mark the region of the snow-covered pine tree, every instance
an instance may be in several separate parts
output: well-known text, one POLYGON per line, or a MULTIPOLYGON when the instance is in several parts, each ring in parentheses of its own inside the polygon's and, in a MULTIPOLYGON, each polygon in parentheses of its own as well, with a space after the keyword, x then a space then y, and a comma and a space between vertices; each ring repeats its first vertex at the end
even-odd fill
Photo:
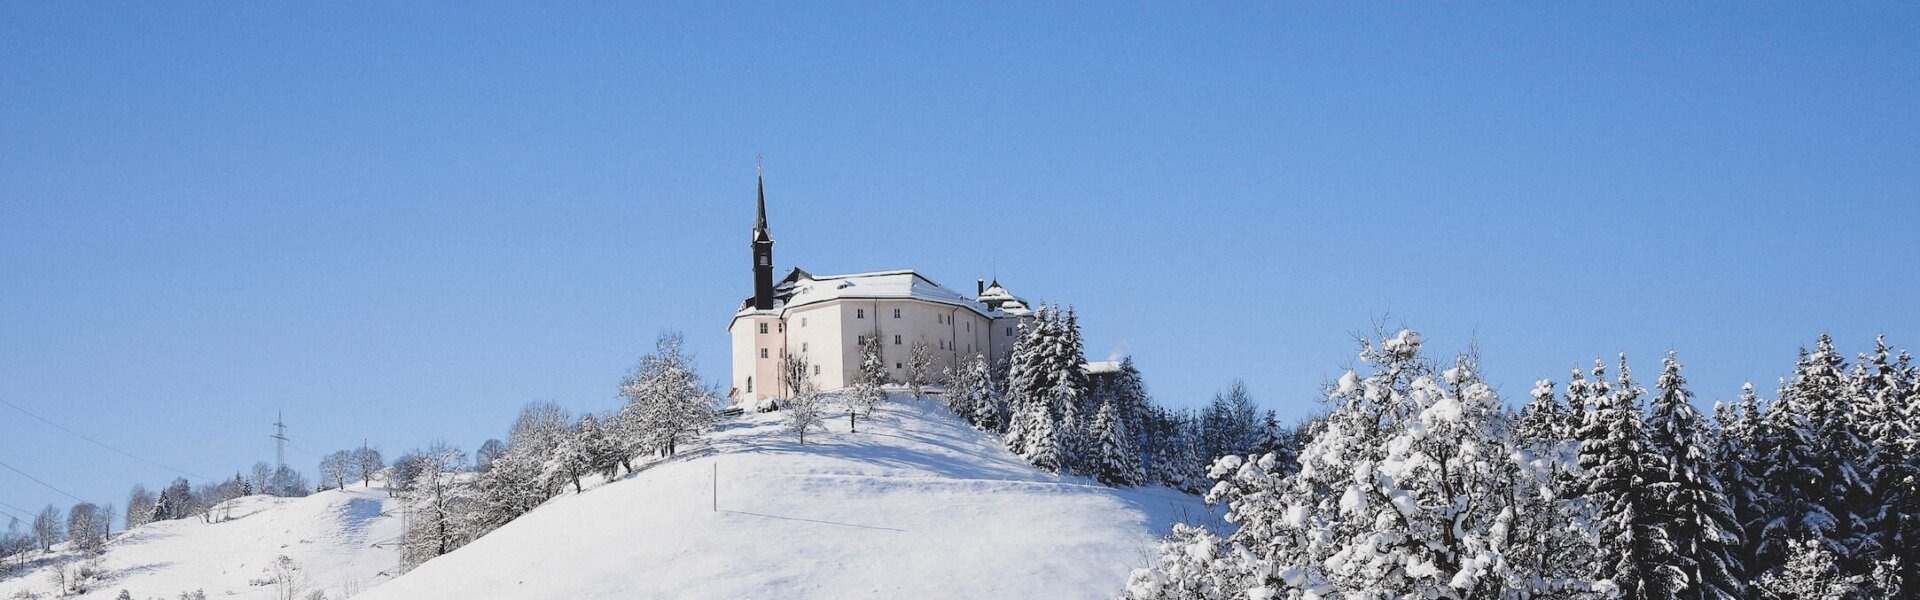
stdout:
POLYGON ((1866 454, 1860 462, 1863 476, 1870 488, 1877 491, 1876 497, 1859 511, 1867 517, 1869 545, 1878 564, 1893 561, 1887 565, 1875 565, 1880 572, 1872 577, 1876 587, 1898 587, 1910 590, 1920 586, 1920 578, 1914 571, 1915 561, 1920 561, 1920 550, 1913 548, 1920 540, 1920 492, 1914 488, 1920 481, 1920 465, 1916 465, 1913 446, 1920 441, 1909 427, 1909 412, 1914 401, 1906 378, 1910 373, 1909 358, 1903 351, 1896 360, 1892 350, 1879 335, 1873 354, 1862 356, 1848 379, 1855 422, 1865 444, 1866 454))
MULTIPOLYGON (((1579 443, 1573 437, 1579 417, 1574 409, 1556 399, 1553 381, 1541 378, 1530 392, 1531 399, 1516 418, 1512 443, 1519 472, 1508 499, 1514 513, 1511 542, 1506 553, 1515 572, 1524 574, 1515 587, 1527 597, 1593 596, 1590 582, 1583 578, 1595 569, 1596 541, 1587 534, 1594 515, 1591 504, 1582 494, 1585 483, 1584 472, 1578 465, 1579 443)), ((1581 390, 1585 390, 1584 377, 1577 377, 1581 390)))
POLYGON ((1027 403, 1025 418, 1027 429, 1024 447, 1017 453, 1032 465, 1052 473, 1060 473, 1067 469, 1069 459, 1061 430, 1063 424, 1057 408, 1062 400, 1072 400, 1072 396, 1060 393, 1062 389, 1071 390, 1070 386, 1062 385, 1053 393, 1027 403))
POLYGON ((981 355, 975 355, 963 362, 952 383, 948 395, 950 407, 962 418, 977 429, 990 432, 998 431, 1003 421, 991 378, 991 369, 986 358, 981 355))
MULTIPOLYGON (((1765 523, 1749 542, 1754 546, 1754 564, 1767 568, 1787 562, 1791 543, 1808 538, 1817 538, 1824 544, 1837 519, 1820 502, 1830 487, 1830 475, 1820 470, 1821 461, 1816 437, 1804 413, 1809 408, 1794 395, 1786 393, 1786 382, 1782 380, 1782 394, 1766 409, 1755 451, 1762 467, 1760 497, 1767 505, 1765 523)), ((1802 363, 1806 362, 1804 349, 1802 363)))
POLYGON ((1126 356, 1121 359, 1120 367, 1111 379, 1108 392, 1115 405, 1116 413, 1121 422, 1134 434, 1134 446, 1144 454, 1148 451, 1149 445, 1146 440, 1148 412, 1151 404, 1141 374, 1130 356, 1126 356))
POLYGON ((1766 470, 1756 450, 1763 427, 1758 399, 1752 384, 1746 383, 1738 400, 1730 404, 1717 404, 1715 410, 1720 432, 1716 437, 1715 460, 1717 473, 1739 529, 1742 543, 1731 550, 1734 558, 1730 571, 1741 582, 1753 582, 1765 570, 1755 561, 1756 542, 1764 531, 1768 522, 1767 511, 1771 503, 1765 499, 1762 474, 1766 470))
POLYGON ((1547 582, 1542 574, 1515 570, 1507 557, 1525 549, 1514 542, 1535 532, 1514 529, 1516 507, 1507 503, 1511 490, 1533 486, 1515 460, 1505 410, 1468 357, 1438 375, 1420 355, 1419 335, 1405 331, 1378 341, 1362 340, 1362 357, 1371 372, 1342 377, 1338 386, 1329 386, 1329 401, 1334 407, 1302 451, 1300 472, 1283 479, 1270 455, 1251 460, 1230 455, 1215 462, 1209 474, 1220 480, 1207 498, 1228 504, 1227 519, 1238 527, 1224 549, 1180 544, 1173 550, 1208 559, 1174 574, 1167 565, 1191 564, 1176 557, 1163 557, 1161 565, 1136 572, 1129 594, 1142 598, 1194 597, 1164 592, 1173 581, 1206 581, 1207 597, 1302 598, 1475 598, 1528 597, 1521 590, 1551 589, 1558 597, 1603 593, 1604 588, 1576 577, 1547 582))
POLYGON ((1868 455, 1868 447, 1859 430, 1851 404, 1854 400, 1846 375, 1848 368, 1842 355, 1834 348, 1830 336, 1823 334, 1816 342, 1815 350, 1789 387, 1789 394, 1796 396, 1796 403, 1807 407, 1806 416, 1816 439, 1816 468, 1830 475, 1827 492, 1818 500, 1835 519, 1827 538, 1838 545, 1832 549, 1841 571, 1849 576, 1865 577, 1879 549, 1872 547, 1871 521, 1880 504, 1860 462, 1868 455))
POLYGON ((1586 495, 1595 506, 1602 549, 1597 577, 1613 581, 1623 598, 1634 600, 1673 597, 1673 591, 1656 570, 1660 558, 1671 552, 1672 544, 1657 519, 1661 499, 1656 491, 1647 487, 1664 469, 1664 457, 1652 452, 1639 401, 1644 392, 1634 381, 1622 353, 1618 389, 1608 390, 1604 385, 1605 364, 1597 360, 1593 375, 1592 396, 1595 408, 1587 414, 1576 436, 1580 440, 1579 465, 1588 473, 1586 495))
POLYGON ((1692 397, 1675 353, 1669 352, 1663 362, 1663 370, 1656 383, 1659 393, 1653 401, 1646 422, 1651 450, 1665 459, 1648 486, 1656 495, 1654 517, 1671 549, 1656 558, 1655 577, 1665 579, 1660 588, 1671 598, 1693 598, 1701 600, 1736 600, 1745 597, 1745 585, 1738 572, 1739 524, 1717 476, 1711 432, 1705 419, 1691 404, 1692 397))
POLYGON ((1120 417, 1113 401, 1109 400, 1103 403, 1092 424, 1092 437, 1097 449, 1091 472, 1099 481, 1110 486, 1127 486, 1138 485, 1143 479, 1139 454, 1132 446, 1132 435, 1126 429, 1126 424, 1120 417))

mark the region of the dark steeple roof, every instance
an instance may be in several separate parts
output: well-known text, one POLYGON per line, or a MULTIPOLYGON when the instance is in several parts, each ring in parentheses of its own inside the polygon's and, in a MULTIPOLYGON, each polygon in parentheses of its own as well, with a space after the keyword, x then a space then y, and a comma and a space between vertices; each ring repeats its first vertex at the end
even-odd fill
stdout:
POLYGON ((757 241, 770 239, 767 222, 764 189, 764 176, 762 175, 757 178, 758 195, 757 212, 757 220, 753 238, 757 241))

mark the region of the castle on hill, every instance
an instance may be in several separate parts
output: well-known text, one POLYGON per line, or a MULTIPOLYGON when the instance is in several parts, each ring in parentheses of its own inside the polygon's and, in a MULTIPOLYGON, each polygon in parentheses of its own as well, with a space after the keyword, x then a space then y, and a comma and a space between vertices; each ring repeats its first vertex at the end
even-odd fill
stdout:
POLYGON ((1020 322, 1032 316, 1028 304, 995 281, 976 280, 976 294, 970 297, 950 289, 911 269, 836 275, 815 275, 796 267, 776 283, 773 278, 773 244, 767 223, 763 176, 758 182, 757 219, 751 238, 755 292, 736 309, 728 328, 732 344, 731 401, 746 404, 766 398, 784 396, 782 371, 786 355, 797 354, 806 358, 812 372, 806 375, 818 390, 835 390, 849 387, 858 381, 862 346, 870 336, 877 337, 890 380, 904 381, 913 344, 924 343, 931 356, 934 374, 955 368, 977 355, 997 364, 1008 357, 1020 332, 1020 322))

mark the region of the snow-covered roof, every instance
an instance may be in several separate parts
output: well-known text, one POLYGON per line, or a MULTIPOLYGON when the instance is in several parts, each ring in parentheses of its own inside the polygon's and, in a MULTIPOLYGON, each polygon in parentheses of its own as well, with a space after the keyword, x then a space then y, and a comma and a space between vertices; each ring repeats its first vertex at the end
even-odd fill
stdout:
POLYGON ((985 314, 986 308, 975 301, 946 288, 909 269, 840 275, 816 276, 792 282, 785 304, 790 307, 844 298, 875 299, 915 299, 964 307, 985 314))
POLYGON ((904 269, 833 275, 814 275, 800 268, 794 268, 774 286, 774 306, 766 310, 755 310, 752 297, 746 298, 734 318, 750 315, 780 315, 790 308, 841 299, 912 299, 949 305, 967 309, 990 318, 1029 315, 1031 311, 1022 300, 1009 293, 996 282, 977 299, 968 297, 943 286, 911 269, 904 269))
POLYGON ((1121 368, 1121 361, 1107 360, 1102 361, 1088 361, 1082 365, 1083 371, 1089 374, 1102 374, 1119 372, 1121 368))
POLYGON ((1031 310, 1023 300, 1012 294, 996 280, 992 284, 985 288, 977 299, 991 309, 1011 315, 1020 316, 1030 314, 1031 310))

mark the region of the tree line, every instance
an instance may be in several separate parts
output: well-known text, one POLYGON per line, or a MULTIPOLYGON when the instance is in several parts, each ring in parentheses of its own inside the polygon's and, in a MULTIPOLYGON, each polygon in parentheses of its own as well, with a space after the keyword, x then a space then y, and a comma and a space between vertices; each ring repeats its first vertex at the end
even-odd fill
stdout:
POLYGON ((1021 324, 1013 350, 1002 364, 991 366, 983 356, 970 357, 945 378, 947 406, 977 429, 1002 435, 1007 449, 1035 466, 1051 472, 1084 475, 1113 486, 1162 485, 1196 493, 1207 487, 1206 468, 1210 457, 1249 453, 1290 454, 1297 445, 1296 428, 1281 425, 1272 411, 1260 411, 1244 384, 1238 381, 1199 411, 1167 408, 1151 402, 1140 372, 1128 356, 1113 371, 1096 375, 1087 371, 1081 332, 1074 309, 1045 304, 1021 324))
POLYGON ((1669 352, 1650 390, 1634 377, 1623 354, 1610 377, 1605 361, 1571 372, 1563 387, 1542 379, 1515 411, 1481 377, 1477 357, 1469 352, 1443 364, 1424 357, 1420 335, 1404 331, 1361 338, 1358 367, 1327 386, 1328 414, 1304 430, 1298 454, 1252 453, 1223 456, 1212 464, 1207 501, 1225 505, 1231 532, 1177 524, 1152 564, 1133 572, 1126 598, 1673 598, 1739 600, 1833 600, 1906 597, 1919 589, 1920 496, 1915 491, 1920 425, 1920 383, 1909 355, 1877 340, 1873 351, 1848 361, 1823 334, 1767 400, 1750 383, 1734 401, 1716 403, 1711 417, 1696 408, 1677 356, 1669 352))
MULTIPOLYGON (((609 413, 573 416, 554 402, 537 402, 527 405, 513 421, 507 441, 489 440, 481 445, 469 461, 466 452, 441 442, 401 455, 387 471, 388 489, 404 501, 406 521, 402 542, 402 566, 409 569, 474 541, 571 488, 577 493, 585 490, 584 482, 594 477, 609 480, 634 471, 646 457, 670 457, 710 430, 719 394, 700 382, 691 358, 682 353, 680 336, 670 333, 659 338, 655 353, 645 356, 623 381, 618 393, 625 403, 609 413)), ((329 482, 342 480, 330 473, 329 482)))

